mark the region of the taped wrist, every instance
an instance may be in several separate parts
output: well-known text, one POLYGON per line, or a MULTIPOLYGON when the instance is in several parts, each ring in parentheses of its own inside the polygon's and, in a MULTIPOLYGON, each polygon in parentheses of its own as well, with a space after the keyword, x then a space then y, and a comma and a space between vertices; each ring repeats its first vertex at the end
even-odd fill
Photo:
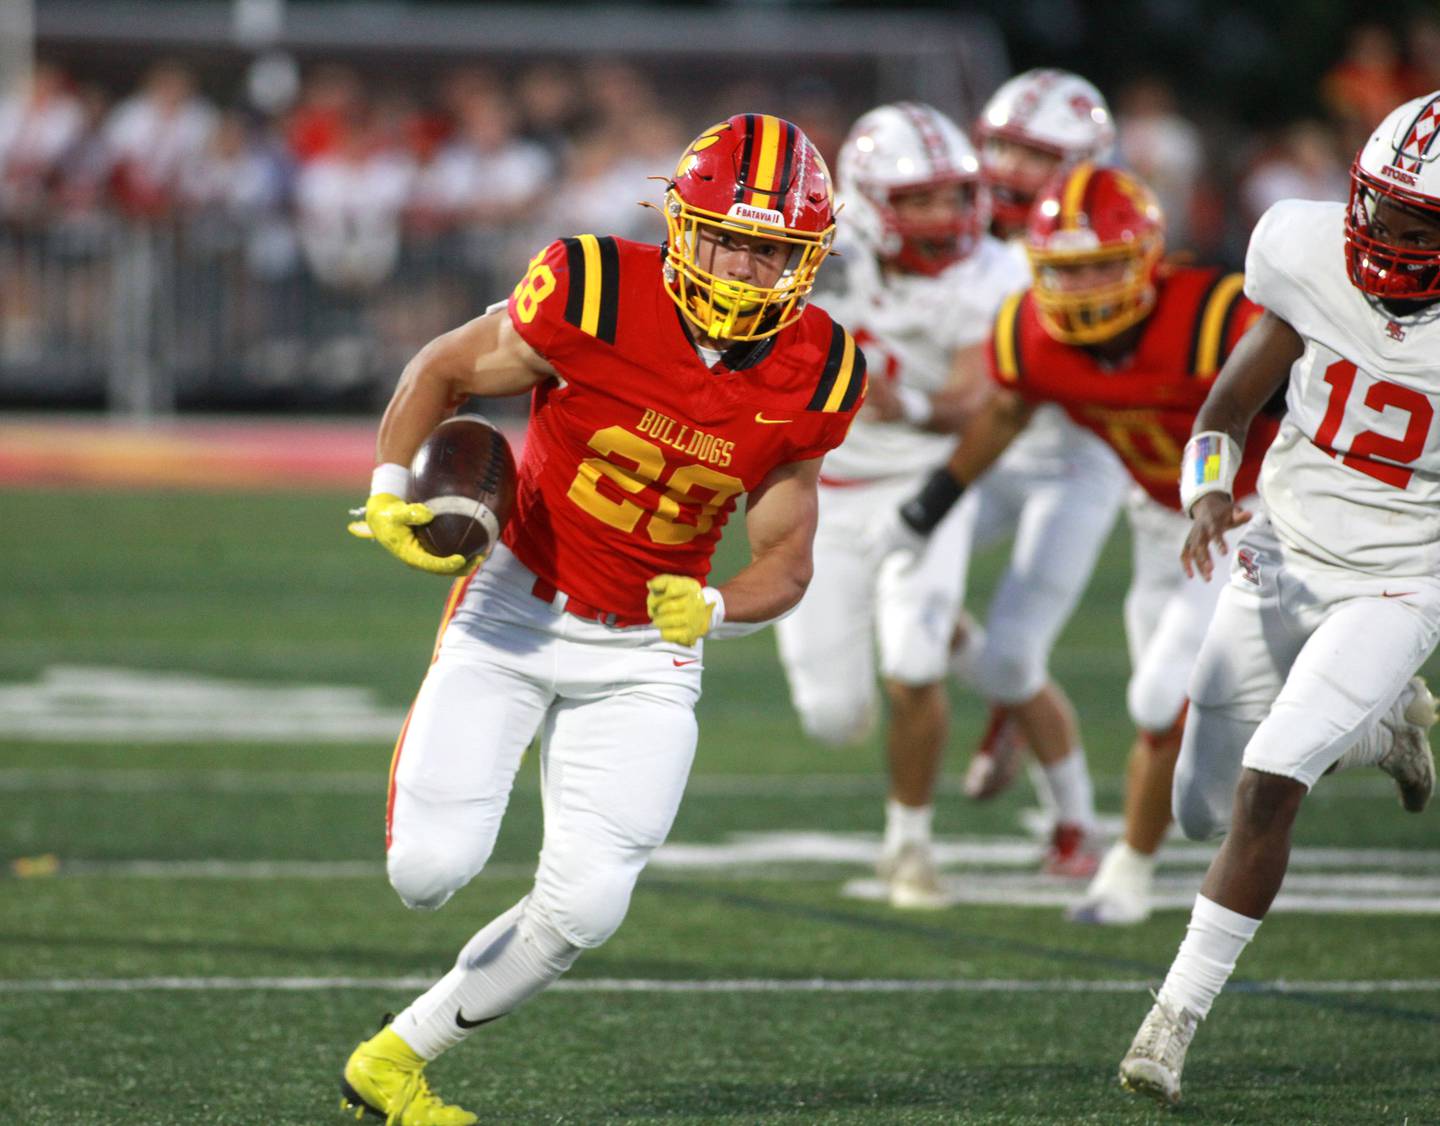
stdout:
POLYGON ((1234 482, 1242 460, 1241 450, 1233 438, 1224 432, 1206 431, 1191 436, 1184 449, 1180 485, 1180 498, 1182 510, 1188 515, 1196 500, 1211 493, 1225 493, 1234 497, 1234 482))
POLYGON ((903 504, 900 509, 901 520, 914 531, 922 535, 929 535, 948 513, 964 492, 965 486, 954 478, 943 465, 933 472, 917 494, 903 504))
POLYGON ((382 463, 373 469, 370 488, 370 495, 385 493, 405 499, 408 493, 410 474, 408 468, 396 463, 382 463))

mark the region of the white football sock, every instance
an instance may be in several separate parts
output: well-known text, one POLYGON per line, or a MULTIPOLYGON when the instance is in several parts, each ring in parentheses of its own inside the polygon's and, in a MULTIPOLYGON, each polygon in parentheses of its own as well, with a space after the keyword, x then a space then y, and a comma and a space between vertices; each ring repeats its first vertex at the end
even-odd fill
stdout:
POLYGON ((1095 820, 1092 786, 1083 749, 1077 745, 1060 763, 1044 766, 1044 775, 1055 803, 1056 820, 1060 823, 1078 825, 1086 829, 1092 828, 1095 820))
POLYGON ((1188 1009, 1202 1018, 1207 1015, 1214 1000, 1232 974, 1240 954, 1256 933, 1261 921, 1230 910, 1201 895, 1197 895, 1186 935, 1156 999, 1171 1005, 1188 1009))
POLYGON ((932 833, 933 805, 914 807, 905 805, 892 798, 886 801, 886 821, 883 850, 889 856, 905 844, 930 842, 932 833))
POLYGON ((582 950, 568 942, 534 909, 527 910, 528 897, 481 929, 462 950, 453 969, 397 1016, 392 1028, 420 1057, 431 1060, 466 1037, 474 1027, 504 1015, 558 979, 574 962, 582 950))

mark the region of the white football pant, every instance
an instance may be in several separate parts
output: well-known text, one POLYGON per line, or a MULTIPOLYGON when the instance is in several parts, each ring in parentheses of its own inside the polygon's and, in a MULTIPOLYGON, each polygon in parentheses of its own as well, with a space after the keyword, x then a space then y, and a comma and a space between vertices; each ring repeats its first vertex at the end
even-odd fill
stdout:
POLYGON ((924 478, 911 475, 860 483, 820 486, 819 519, 813 552, 814 576, 796 611, 776 624, 779 650, 795 707, 807 734, 826 743, 842 745, 865 737, 877 712, 876 646, 883 677, 913 686, 937 683, 945 676, 960 597, 960 571, 954 562, 966 552, 966 528, 959 505, 937 526, 922 554, 908 563, 868 544, 867 535, 886 510, 896 508, 918 489, 924 478))
POLYGON ((694 708, 700 694, 702 651, 664 642, 653 627, 611 628, 560 612, 529 592, 535 577, 502 545, 471 582, 441 641, 396 749, 387 865, 390 881, 409 907, 437 908, 481 870, 491 854, 521 758, 538 731, 544 812, 543 844, 529 905, 574 947, 597 947, 615 931, 626 913, 634 884, 652 851, 663 842, 677 812, 698 740, 694 708))
POLYGON ((1048 661, 1057 638, 1077 606, 1118 513, 1130 477, 1109 449, 1082 431, 1067 444, 1064 463, 1029 470, 1004 459, 969 489, 960 504, 968 548, 954 558, 963 599, 972 555, 1013 536, 1011 554, 984 615, 985 641, 974 663, 975 688, 984 698, 1004 704, 1020 704, 1034 697, 1049 680, 1048 661))
MULTIPOLYGON (((1127 706, 1132 721, 1139 730, 1154 733, 1166 732, 1176 723, 1186 700, 1191 673, 1224 584, 1219 578, 1207 583, 1198 575, 1188 579, 1179 558, 1192 522, 1187 516, 1161 505, 1136 485, 1127 502, 1127 516, 1132 534, 1133 574, 1124 605, 1124 620, 1132 672, 1127 689, 1127 706)), ((1233 548, 1238 532, 1227 536, 1227 546, 1233 548)))
POLYGON ((1190 688, 1191 704, 1174 779, 1173 803, 1176 818, 1187 838, 1204 839, 1226 832, 1233 798, 1241 766, 1294 779, 1309 789, 1355 740, 1371 730, 1440 641, 1440 577, 1384 578, 1318 564, 1282 547, 1263 513, 1244 527, 1232 557, 1231 572, 1197 660, 1190 688))

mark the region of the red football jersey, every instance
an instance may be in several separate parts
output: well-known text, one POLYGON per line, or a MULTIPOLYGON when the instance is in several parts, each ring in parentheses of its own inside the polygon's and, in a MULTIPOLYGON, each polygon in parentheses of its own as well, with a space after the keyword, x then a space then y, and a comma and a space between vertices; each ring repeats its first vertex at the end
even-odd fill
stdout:
POLYGON ((502 538, 526 566, 560 590, 623 619, 644 621, 647 579, 663 572, 705 580, 715 545, 738 500, 783 463, 819 457, 842 441, 865 392, 865 360, 849 334, 815 305, 775 337, 735 345, 712 370, 697 354, 677 307, 662 286, 662 248, 619 239, 585 235, 556 241, 536 256, 509 300, 509 316, 520 335, 555 367, 561 379, 544 381, 533 393, 529 431, 518 475, 516 508, 502 538))
MULTIPOLYGON (((1058 343, 1043 330, 1029 290, 1009 297, 997 315, 989 349, 991 377, 1032 402, 1057 402, 1079 424, 1093 431, 1115 450, 1135 480, 1158 502, 1178 511, 1182 453, 1197 414, 1225 358, 1262 309, 1243 296, 1243 274, 1183 266, 1162 272, 1156 281, 1157 303, 1144 324, 1136 349, 1122 366, 1110 368, 1082 347, 1058 343)), ((1276 419, 1262 413, 1251 426, 1236 484, 1236 498, 1253 494, 1263 455, 1279 429, 1276 419)))

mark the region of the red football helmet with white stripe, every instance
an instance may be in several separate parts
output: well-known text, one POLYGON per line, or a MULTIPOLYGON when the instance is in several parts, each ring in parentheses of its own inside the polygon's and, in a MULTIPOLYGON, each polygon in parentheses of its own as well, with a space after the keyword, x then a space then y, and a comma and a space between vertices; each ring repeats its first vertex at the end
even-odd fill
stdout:
POLYGON ((839 161, 839 184, 847 233, 879 260, 907 273, 935 276, 973 251, 988 223, 988 207, 979 182, 979 162, 972 146, 955 122, 932 107, 919 103, 903 102, 874 108, 856 120, 843 144, 839 161), (899 197, 936 188, 945 189, 917 212, 896 204, 899 197))
POLYGON ((1405 103, 1387 115, 1360 150, 1352 164, 1350 198, 1345 227, 1347 269, 1352 284, 1371 297, 1394 301, 1428 303, 1440 298, 1440 90, 1405 103), (1412 229, 1399 233, 1394 229, 1409 218, 1412 229))
POLYGON ((667 188, 665 212, 668 233, 665 272, 666 287, 688 321, 707 337, 751 341, 773 335, 799 318, 821 263, 829 252, 835 231, 833 192, 830 174, 821 154, 797 126, 776 116, 740 113, 704 131, 686 149, 667 188), (707 228, 775 240, 791 248, 784 269, 773 286, 760 286, 717 276, 701 265, 701 232, 707 228))

